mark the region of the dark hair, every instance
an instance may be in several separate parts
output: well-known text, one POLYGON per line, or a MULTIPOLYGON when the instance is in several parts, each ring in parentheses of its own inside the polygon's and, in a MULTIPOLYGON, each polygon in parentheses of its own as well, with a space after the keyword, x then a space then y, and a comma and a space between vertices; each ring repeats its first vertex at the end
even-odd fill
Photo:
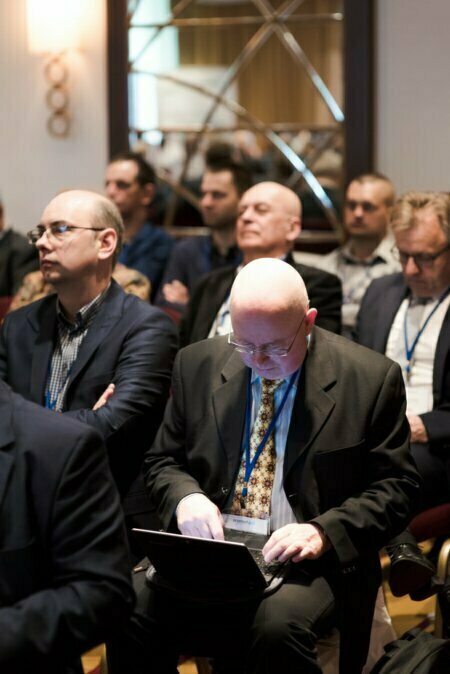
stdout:
POLYGON ((111 164, 120 161, 133 161, 137 166, 138 170, 136 178, 137 182, 142 186, 149 183, 155 184, 156 180, 156 176, 154 168, 143 158, 141 154, 129 151, 120 153, 114 156, 109 163, 111 164))
POLYGON ((213 172, 229 171, 232 175, 233 182, 239 195, 242 196, 253 184, 253 180, 252 171, 243 158, 239 149, 233 145, 226 142, 218 141, 211 144, 205 153, 206 171, 213 172))
POLYGON ((227 171, 231 173, 233 183, 240 198, 253 184, 251 173, 247 167, 233 162, 224 162, 222 163, 216 163, 212 165, 207 165, 204 172, 216 173, 224 171, 227 171))

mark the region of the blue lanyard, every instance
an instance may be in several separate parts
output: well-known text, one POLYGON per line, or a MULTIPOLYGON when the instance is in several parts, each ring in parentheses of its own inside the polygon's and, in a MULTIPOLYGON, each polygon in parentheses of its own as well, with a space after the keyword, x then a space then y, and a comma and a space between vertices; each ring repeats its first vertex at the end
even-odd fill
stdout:
POLYGON ((49 382, 48 389, 45 395, 45 407, 51 410, 55 410, 58 399, 61 393, 66 386, 70 376, 74 363, 68 368, 66 375, 55 396, 52 400, 50 391, 51 369, 51 358, 49 362, 48 372, 48 376, 47 381, 49 382))
POLYGON ((251 370, 249 374, 247 392, 246 417, 246 433, 245 454, 246 464, 242 490, 240 499, 241 503, 241 508, 245 508, 245 501, 248 491, 248 484, 253 470, 264 448, 267 441, 274 430, 279 417, 286 402, 287 398, 296 378, 299 370, 292 374, 280 405, 276 411, 268 428, 264 436, 259 444, 252 460, 250 458, 250 446, 251 406, 252 399, 251 382, 251 370))
POLYGON ((410 299, 404 318, 404 333, 405 353, 407 362, 405 370, 407 382, 409 382, 411 374, 411 365, 415 349, 428 324, 435 313, 450 292, 450 288, 448 288, 441 296, 423 324, 418 331, 410 347, 409 347, 408 343, 407 314, 411 304, 411 299, 410 299))

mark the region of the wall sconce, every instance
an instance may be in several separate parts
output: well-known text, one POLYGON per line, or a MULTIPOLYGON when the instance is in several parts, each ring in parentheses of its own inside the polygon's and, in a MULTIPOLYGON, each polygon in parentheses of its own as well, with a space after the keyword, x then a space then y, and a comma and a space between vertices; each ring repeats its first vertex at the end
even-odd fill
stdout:
POLYGON ((53 136, 61 138, 69 135, 70 125, 67 53, 71 50, 80 48, 81 37, 82 0, 27 0, 27 13, 28 43, 30 52, 35 53, 46 54, 47 58, 44 69, 44 73, 49 86, 46 96, 46 102, 50 112, 47 124, 48 132, 53 136))

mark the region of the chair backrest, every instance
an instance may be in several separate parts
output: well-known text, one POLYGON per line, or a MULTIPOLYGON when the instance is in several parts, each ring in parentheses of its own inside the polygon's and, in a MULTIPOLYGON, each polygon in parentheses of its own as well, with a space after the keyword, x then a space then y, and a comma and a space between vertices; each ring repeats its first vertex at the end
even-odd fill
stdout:
POLYGON ((450 536, 450 503, 446 503, 427 510, 420 513, 410 522, 409 529, 415 537, 418 542, 431 538, 436 538, 450 536))
MULTIPOLYGON (((437 573, 440 578, 446 579, 450 578, 450 538, 444 542, 441 548, 438 559, 437 573)), ((434 632, 435 636, 442 638, 443 636, 448 636, 449 625, 446 626, 446 630, 444 630, 444 622, 438 599, 436 600, 435 619, 435 627, 434 632), (444 635, 444 631, 448 633, 444 635)))
POLYGON ((12 301, 12 297, 8 296, 0 296, 0 321, 3 319, 7 312, 11 302, 12 301))

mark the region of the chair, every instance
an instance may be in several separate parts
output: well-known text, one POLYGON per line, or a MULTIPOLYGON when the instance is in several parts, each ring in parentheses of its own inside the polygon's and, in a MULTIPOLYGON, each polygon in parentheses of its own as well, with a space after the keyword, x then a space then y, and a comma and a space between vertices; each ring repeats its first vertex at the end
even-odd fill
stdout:
MULTIPOLYGON (((445 579, 450 576, 450 538, 443 543, 439 554, 437 568, 438 577, 445 579)), ((436 600, 435 619, 435 624, 434 633, 436 637, 441 637, 447 636, 444 632, 443 618, 438 599, 436 600)))
POLYGON ((3 320, 3 319, 7 312, 11 303, 12 299, 12 297, 8 296, 0 296, 0 321, 3 320))
POLYGON ((410 523, 409 528, 419 543, 430 538, 440 538, 450 536, 450 503, 446 503, 429 509, 418 514, 410 523))
MULTIPOLYGON (((442 538, 450 536, 450 503, 446 503, 427 510, 416 516, 410 523, 409 528, 418 541, 421 542, 430 538, 442 538)), ((450 576, 450 538, 448 538, 441 547, 438 558, 437 569, 437 574, 439 578, 445 579, 450 576)), ((443 619, 438 599, 436 599, 434 635, 438 637, 442 637, 444 632, 443 619)))

